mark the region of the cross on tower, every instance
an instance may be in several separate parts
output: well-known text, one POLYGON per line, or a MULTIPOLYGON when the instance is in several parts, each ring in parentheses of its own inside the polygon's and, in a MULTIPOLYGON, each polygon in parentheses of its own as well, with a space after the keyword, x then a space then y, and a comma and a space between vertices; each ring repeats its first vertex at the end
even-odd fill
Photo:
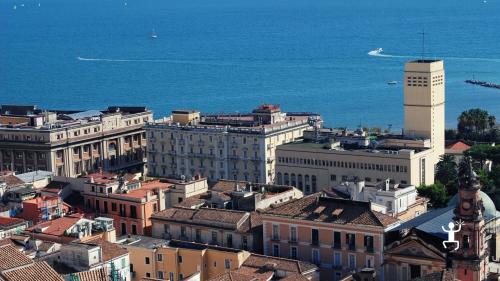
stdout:
POLYGON ((418 34, 422 35, 422 46, 421 59, 424 60, 425 52, 425 36, 426 34, 424 30, 418 34))

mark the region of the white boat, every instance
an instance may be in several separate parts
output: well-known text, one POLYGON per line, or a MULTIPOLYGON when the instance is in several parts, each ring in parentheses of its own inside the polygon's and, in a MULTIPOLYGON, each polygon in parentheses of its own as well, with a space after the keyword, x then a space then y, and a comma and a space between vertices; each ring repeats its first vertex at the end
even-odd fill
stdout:
POLYGON ((153 29, 151 34, 151 38, 155 39, 158 38, 157 34, 156 34, 154 29, 153 29))
POLYGON ((15 6, 14 4, 13 9, 16 10, 17 8, 16 4, 15 6))
POLYGON ((374 53, 381 54, 383 52, 383 48, 378 48, 374 50, 374 53))
POLYGON ((398 84, 398 81, 392 80, 393 81, 388 81, 387 84, 390 85, 394 85, 398 84))

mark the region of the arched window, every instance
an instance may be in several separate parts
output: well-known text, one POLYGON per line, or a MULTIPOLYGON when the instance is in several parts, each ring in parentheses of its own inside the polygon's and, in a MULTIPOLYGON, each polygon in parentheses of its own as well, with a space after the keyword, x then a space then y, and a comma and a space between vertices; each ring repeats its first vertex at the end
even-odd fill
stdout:
POLYGON ((290 185, 290 182, 289 175, 290 174, 286 173, 284 175, 284 184, 286 185, 290 185))
POLYGON ((291 184, 293 187, 297 187, 296 176, 293 172, 291 175, 291 184))
POLYGON ((315 175, 314 174, 311 178, 312 184, 312 192, 315 193, 317 189, 317 180, 315 175))
POLYGON ((305 193, 308 194, 310 193, 310 179, 309 175, 305 175, 304 177, 305 185, 305 193))
POLYGON ((298 174, 298 187, 302 192, 303 190, 303 181, 302 181, 303 179, 301 174, 298 174))
POLYGON ((462 238, 463 242, 462 240, 462 246, 464 249, 468 249, 470 246, 470 240, 468 235, 463 235, 462 238))
POLYGON ((281 172, 278 172, 277 175, 277 183, 278 185, 282 185, 282 183, 283 181, 281 172))

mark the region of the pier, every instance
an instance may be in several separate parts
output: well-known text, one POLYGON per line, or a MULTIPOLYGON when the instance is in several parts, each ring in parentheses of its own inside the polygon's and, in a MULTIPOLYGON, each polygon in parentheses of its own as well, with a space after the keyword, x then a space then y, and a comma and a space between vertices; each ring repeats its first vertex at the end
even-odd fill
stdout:
POLYGON ((478 85, 483 87, 492 88, 500 89, 500 84, 498 84, 487 82, 476 80, 466 80, 465 82, 469 84, 478 85))

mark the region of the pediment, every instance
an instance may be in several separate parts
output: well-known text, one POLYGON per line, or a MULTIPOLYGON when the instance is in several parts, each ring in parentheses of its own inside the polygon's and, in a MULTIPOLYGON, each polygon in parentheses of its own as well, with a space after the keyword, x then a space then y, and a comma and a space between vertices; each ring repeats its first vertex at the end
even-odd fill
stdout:
POLYGON ((392 248, 384 250, 387 255, 394 255, 412 257, 416 257, 426 259, 431 259, 436 260, 445 261, 445 258, 438 253, 433 249, 432 249, 427 245, 421 241, 416 239, 409 240, 403 240, 401 244, 395 245, 392 248))

